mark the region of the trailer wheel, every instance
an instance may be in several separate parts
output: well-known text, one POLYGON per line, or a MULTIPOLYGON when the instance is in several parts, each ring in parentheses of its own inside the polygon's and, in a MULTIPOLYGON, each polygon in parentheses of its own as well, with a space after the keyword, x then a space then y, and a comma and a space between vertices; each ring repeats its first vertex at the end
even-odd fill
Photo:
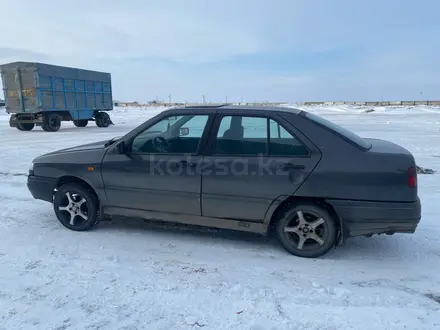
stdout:
POLYGON ((105 112, 100 112, 95 118, 96 125, 99 127, 103 127, 104 128, 108 127, 112 123, 109 115, 105 112))
POLYGON ((86 127, 88 123, 88 120, 74 120, 73 123, 76 127, 86 127))
POLYGON ((24 123, 20 124, 17 124, 16 128, 21 131, 31 131, 35 126, 35 124, 33 123, 24 123))
POLYGON ((59 130, 61 125, 61 120, 59 116, 55 113, 51 113, 53 114, 46 115, 44 119, 44 122, 42 126, 43 130, 49 132, 55 132, 59 130))

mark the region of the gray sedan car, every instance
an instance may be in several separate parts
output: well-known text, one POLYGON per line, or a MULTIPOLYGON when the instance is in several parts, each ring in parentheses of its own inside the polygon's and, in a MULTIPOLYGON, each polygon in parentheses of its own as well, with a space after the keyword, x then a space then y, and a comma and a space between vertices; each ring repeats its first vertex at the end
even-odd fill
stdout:
POLYGON ((71 230, 80 231, 91 229, 100 221, 122 216, 174 222, 266 234, 272 231, 286 250, 299 257, 320 257, 334 247, 343 244, 348 237, 378 234, 414 233, 421 217, 421 204, 418 197, 416 164, 412 154, 400 146, 384 140, 363 138, 317 115, 293 108, 225 105, 183 107, 169 109, 150 119, 122 137, 70 148, 43 155, 34 159, 28 178, 28 187, 34 198, 52 203, 60 223, 71 230))

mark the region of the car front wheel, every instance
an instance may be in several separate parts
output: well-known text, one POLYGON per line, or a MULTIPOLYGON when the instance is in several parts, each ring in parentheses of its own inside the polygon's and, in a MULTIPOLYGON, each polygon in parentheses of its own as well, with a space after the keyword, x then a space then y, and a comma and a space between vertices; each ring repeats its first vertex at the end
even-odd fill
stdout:
POLYGON ((94 227, 98 223, 99 205, 97 198, 92 191, 86 187, 80 184, 74 183, 70 183, 62 186, 58 189, 54 197, 53 204, 56 215, 61 224, 69 229, 76 231, 85 231, 94 227))
POLYGON ((278 239, 283 247, 292 254, 300 257, 311 258, 317 258, 327 253, 335 245, 337 238, 337 228, 335 219, 326 209, 317 205, 305 203, 303 204, 296 204, 292 205, 284 211, 276 224, 276 232, 278 239))

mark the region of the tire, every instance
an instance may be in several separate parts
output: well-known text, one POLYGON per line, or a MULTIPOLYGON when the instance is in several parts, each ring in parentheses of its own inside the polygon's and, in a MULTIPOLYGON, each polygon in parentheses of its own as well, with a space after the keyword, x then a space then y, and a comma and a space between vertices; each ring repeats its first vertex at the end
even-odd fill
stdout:
POLYGON ((335 246, 337 238, 338 230, 336 223, 336 219, 324 208, 312 203, 300 203, 291 205, 284 210, 280 218, 276 223, 276 234, 280 243, 287 251, 296 256, 307 258, 317 258, 327 253, 331 248, 335 246))
POLYGON ((109 126, 110 126, 111 122, 110 116, 105 112, 100 112, 95 118, 96 125, 99 127, 105 128, 109 126))
POLYGON ((54 196, 53 205, 56 216, 63 226, 74 231, 84 231, 89 230, 96 226, 99 220, 99 203, 97 198, 93 192, 87 187, 81 184, 75 183, 69 183, 60 187, 54 196))
POLYGON ((49 132, 55 132, 59 130, 61 126, 61 119, 59 115, 55 113, 53 113, 45 116, 43 125, 42 126, 43 130, 49 132))
POLYGON ((33 123, 24 123, 22 124, 17 124, 17 127, 16 128, 21 131, 31 131, 35 126, 35 124, 33 123))
POLYGON ((74 120, 73 123, 76 127, 86 127, 88 123, 88 120, 74 120))

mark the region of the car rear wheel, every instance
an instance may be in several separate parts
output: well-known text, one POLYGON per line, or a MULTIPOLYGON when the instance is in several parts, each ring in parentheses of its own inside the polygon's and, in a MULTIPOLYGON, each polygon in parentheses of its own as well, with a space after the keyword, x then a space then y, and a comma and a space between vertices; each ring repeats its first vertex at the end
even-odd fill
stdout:
POLYGON ((61 224, 69 229, 76 231, 85 231, 94 227, 98 223, 99 208, 99 204, 95 194, 83 185, 75 183, 70 183, 64 185, 59 188, 54 197, 53 204, 56 215, 61 224))
POLYGON ((284 211, 276 224, 276 234, 281 244, 287 251, 296 256, 308 258, 317 258, 327 253, 335 245, 337 238, 337 228, 335 218, 324 208, 313 204, 305 203, 303 204, 293 204, 284 211))

